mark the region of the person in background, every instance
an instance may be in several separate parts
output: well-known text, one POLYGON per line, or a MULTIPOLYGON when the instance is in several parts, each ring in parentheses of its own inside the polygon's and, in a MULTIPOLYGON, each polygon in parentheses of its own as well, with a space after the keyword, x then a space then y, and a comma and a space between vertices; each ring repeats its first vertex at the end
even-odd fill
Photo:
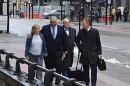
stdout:
POLYGON ((13 13, 13 10, 11 9, 9 13, 10 16, 10 18, 13 13))
POLYGON ((95 14, 96 12, 95 19, 98 24, 100 16, 100 10, 99 12, 98 8, 94 11, 96 11, 95 14))
POLYGON ((72 23, 74 15, 74 11, 71 7, 70 12, 70 20, 72 23))
POLYGON ((111 16, 112 14, 112 21, 114 21, 114 19, 116 11, 114 7, 112 7, 111 16))
POLYGON ((82 21, 83 20, 85 16, 84 8, 82 6, 79 12, 81 13, 79 13, 80 15, 78 16, 82 16, 80 17, 82 21))
POLYGON ((80 30, 76 38, 76 44, 79 49, 79 50, 81 53, 80 62, 83 66, 84 73, 84 77, 86 85, 87 86, 89 86, 90 79, 89 76, 89 68, 91 68, 91 84, 92 86, 96 86, 97 76, 97 63, 99 56, 101 59, 102 50, 101 45, 100 38, 98 30, 91 27, 90 26, 90 19, 86 18, 87 19, 83 19, 82 23, 83 25, 83 29, 80 30))
POLYGON ((69 19, 65 18, 63 21, 63 26, 66 33, 66 35, 67 39, 66 37, 67 41, 68 52, 65 56, 65 57, 62 58, 63 64, 62 70, 62 74, 65 76, 69 76, 67 74, 67 70, 70 66, 71 68, 73 63, 74 51, 75 41, 76 33, 76 29, 75 29, 71 27, 70 28, 70 23, 69 19))
MULTIPOLYGON (((47 52, 46 43, 44 37, 44 35, 38 32, 40 32, 40 26, 36 24, 32 26, 31 35, 28 35, 26 41, 25 51, 25 55, 26 59, 32 62, 34 62, 41 66, 43 66, 43 60, 44 56, 47 56, 47 52)), ((36 71, 36 78, 40 80, 42 80, 42 71, 38 69, 36 71)))
POLYGON ((121 9, 117 9, 116 14, 116 22, 122 21, 122 18, 121 9))
POLYGON ((127 21, 130 21, 130 11, 129 9, 129 13, 128 17, 129 15, 129 20, 127 21))
POLYGON ((126 7, 123 12, 124 22, 127 22, 128 21, 128 17, 129 13, 126 7))
POLYGON ((122 18, 121 9, 119 9, 118 13, 120 21, 122 21, 122 18))

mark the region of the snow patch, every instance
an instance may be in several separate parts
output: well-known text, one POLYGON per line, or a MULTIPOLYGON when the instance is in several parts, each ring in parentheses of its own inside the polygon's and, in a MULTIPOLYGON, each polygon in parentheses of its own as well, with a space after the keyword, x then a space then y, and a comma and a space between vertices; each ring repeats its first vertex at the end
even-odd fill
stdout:
POLYGON ((114 58, 110 58, 112 59, 108 59, 105 61, 112 63, 119 64, 120 62, 114 58))
POLYGON ((129 64, 128 66, 127 64, 125 67, 130 68, 129 64))

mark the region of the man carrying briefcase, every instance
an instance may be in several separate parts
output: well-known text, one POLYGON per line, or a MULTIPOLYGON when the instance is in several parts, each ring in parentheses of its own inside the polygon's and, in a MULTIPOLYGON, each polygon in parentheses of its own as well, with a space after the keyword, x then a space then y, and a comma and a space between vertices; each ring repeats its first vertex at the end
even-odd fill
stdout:
POLYGON ((90 27, 89 23, 90 25, 90 21, 87 17, 85 20, 84 18, 82 22, 83 26, 83 29, 79 30, 79 32, 76 38, 76 45, 78 46, 80 53, 81 51, 80 63, 82 63, 84 72, 84 77, 86 85, 87 86, 89 86, 90 79, 89 76, 89 66, 91 69, 91 84, 92 86, 96 86, 97 76, 97 62, 100 55, 101 57, 102 51, 101 45, 100 38, 98 30, 91 27, 90 27))

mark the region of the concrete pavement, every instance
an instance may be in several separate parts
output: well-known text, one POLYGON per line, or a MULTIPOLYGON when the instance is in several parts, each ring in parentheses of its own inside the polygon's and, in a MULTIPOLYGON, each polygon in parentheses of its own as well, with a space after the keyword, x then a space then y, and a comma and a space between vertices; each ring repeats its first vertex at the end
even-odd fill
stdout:
MULTIPOLYGON (((10 32, 11 32, 21 35, 25 36, 25 33, 29 33, 32 25, 35 24, 39 24, 41 27, 46 24, 49 24, 49 20, 45 19, 21 19, 17 18, 19 19, 10 18, 10 32), (17 27, 17 31, 16 29, 17 27), (26 31, 25 29, 26 27, 26 31)), ((113 24, 111 25, 105 25, 105 23, 93 23, 93 27, 98 29, 100 32, 100 34, 105 35, 119 35, 126 36, 130 36, 130 25, 128 21, 128 23, 122 22, 113 22, 113 24)), ((79 23, 77 22, 71 22, 70 25, 75 28, 76 28, 77 32, 79 29, 79 25, 78 27, 79 23)), ((62 25, 62 23, 59 19, 58 21, 59 22, 57 23, 62 25)))
MULTIPOLYGON (((115 64, 107 63, 107 70, 105 71, 99 71, 98 69, 98 75, 97 86, 130 86, 130 75, 129 77, 130 73, 130 68, 128 68, 121 66, 115 64)), ((20 57, 24 57, 24 50, 25 42, 25 38, 18 36, 14 34, 0 34, 0 47, 1 49, 5 49, 9 52, 11 53, 15 53, 16 56, 20 57)), ((21 66, 21 70, 25 72, 27 72, 28 67, 26 66, 28 65, 22 64, 21 66)), ((10 61, 12 67, 14 68, 15 66, 15 61, 14 59, 10 59, 11 63, 10 61)), ((74 59, 75 61, 73 66, 75 66, 77 57, 76 53, 77 54, 75 50, 75 59, 74 59)), ((3 58, 2 58, 3 60, 5 59, 3 58)))
MULTIPOLYGON (((129 77, 130 73, 130 68, 128 68, 121 66, 115 64, 107 63, 107 70, 105 71, 98 71, 98 75, 97 86, 130 86, 130 75, 129 77)), ((25 40, 26 36, 24 33, 24 36, 19 36, 16 34, 9 34, 4 33, 0 34, 0 49, 6 49, 7 51, 11 53, 15 53, 16 56, 20 57, 24 57, 24 52, 25 40)), ((98 25, 97 26, 95 22, 94 28, 95 27, 101 31, 105 31, 105 34, 109 30, 115 34, 115 31, 120 31, 126 34, 126 33, 130 33, 130 28, 127 28, 126 30, 125 24, 127 23, 125 23, 123 28, 119 27, 119 25, 117 24, 112 25, 114 26, 107 26, 101 25, 104 23, 102 23, 98 25), (100 28, 97 28, 98 27, 100 28)), ((13 23, 10 23, 15 25, 14 21, 15 22, 16 22, 20 24, 23 24, 23 28, 24 28, 28 27, 28 31, 29 31, 31 26, 29 25, 32 25, 34 23, 39 23, 41 26, 45 24, 45 22, 48 23, 50 22, 47 20, 46 21, 42 20, 36 20, 38 19, 34 20, 22 19, 18 20, 16 19, 12 19, 11 22, 13 23)), ((27 65, 23 64, 21 66, 22 71, 27 72, 27 65)), ((11 61, 11 64, 14 68, 15 66, 15 60, 13 59, 9 60, 11 61)), ((75 50, 75 56, 76 58, 74 60, 76 61, 77 58, 77 50, 75 50)), ((71 23, 71 25, 75 25, 75 23, 71 23)), ((13 33, 17 33, 15 32, 12 30, 13 33)), ((17 26, 17 29, 19 29, 18 27, 20 26, 17 26)), ((20 32, 22 33, 23 31, 21 30, 20 32)), ((77 63, 75 62, 74 62, 75 65, 77 63)), ((60 20, 59 23, 61 23, 60 20)), ((11 25, 10 25, 11 27, 13 26, 11 25)), ((104 33, 102 32, 101 32, 102 34, 104 33)), ((122 26, 121 23, 120 25, 122 26)), ((14 30, 16 29, 15 27, 14 30)), ((4 60, 3 57, 2 59, 4 60)))

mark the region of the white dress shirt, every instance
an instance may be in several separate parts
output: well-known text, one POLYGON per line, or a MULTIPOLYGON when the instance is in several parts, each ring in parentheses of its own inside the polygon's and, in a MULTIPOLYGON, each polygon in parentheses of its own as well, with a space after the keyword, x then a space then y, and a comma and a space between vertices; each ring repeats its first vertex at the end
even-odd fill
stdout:
MULTIPOLYGON (((54 40, 56 38, 57 34, 57 24, 54 28, 54 34, 55 32, 54 40)), ((53 27, 49 28, 51 29, 51 32, 53 36, 53 27)))

